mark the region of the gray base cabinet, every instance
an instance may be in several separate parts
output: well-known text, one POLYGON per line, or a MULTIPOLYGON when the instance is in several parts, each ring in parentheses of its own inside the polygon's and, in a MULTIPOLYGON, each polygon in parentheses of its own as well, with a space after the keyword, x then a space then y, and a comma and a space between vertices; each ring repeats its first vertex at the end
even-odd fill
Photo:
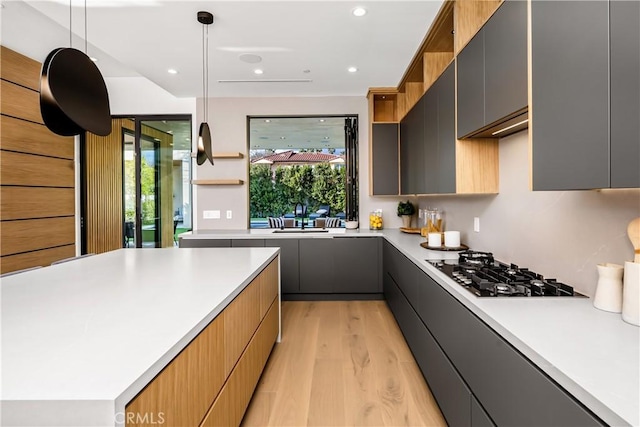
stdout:
POLYGON ((179 247, 184 248, 202 248, 225 247, 231 247, 231 239, 179 239, 179 247))
POLYGON ((334 264, 336 277, 332 289, 333 293, 382 293, 380 252, 381 239, 376 237, 358 237, 356 238, 332 238, 334 246, 334 264))
POLYGON ((333 239, 299 239, 299 246, 300 286, 300 293, 333 293, 333 283, 336 277, 333 251, 334 247, 333 243, 333 239))
POLYGON ((233 239, 231 242, 231 247, 265 247, 265 240, 261 239, 233 239))
POLYGON ((299 258, 298 254, 299 250, 299 241, 296 239, 265 239, 265 247, 276 247, 280 248, 280 261, 281 283, 281 293, 284 294, 296 293, 300 292, 299 258))
POLYGON ((325 293, 381 293, 380 266, 380 247, 381 243, 379 238, 355 237, 353 238, 312 239, 300 239, 299 244, 300 279, 300 293, 320 294, 325 293))
POLYGON ((447 421, 451 425, 583 426, 599 426, 604 424, 580 404, 443 288, 421 270, 417 277, 413 274, 398 280, 416 281, 418 299, 413 301, 409 293, 404 293, 402 289, 415 289, 413 284, 396 282, 398 259, 403 256, 391 245, 385 242, 384 255, 384 293, 397 320, 447 421))

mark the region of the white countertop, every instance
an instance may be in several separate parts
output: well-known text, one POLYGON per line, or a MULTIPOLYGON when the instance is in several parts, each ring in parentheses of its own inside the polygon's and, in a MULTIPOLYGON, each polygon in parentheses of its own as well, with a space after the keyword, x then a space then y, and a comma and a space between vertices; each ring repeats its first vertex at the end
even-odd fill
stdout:
POLYGON ((124 419, 124 406, 220 312, 279 252, 278 248, 192 249, 123 249, 3 278, 1 284, 1 415, 2 425, 119 425, 124 419))
MULTIPOLYGON (((424 240, 416 235, 403 233, 396 229, 385 229, 381 231, 357 230, 342 230, 341 234, 324 236, 329 237, 351 237, 376 235, 383 237, 397 248, 450 293, 583 404, 611 426, 627 425, 640 426, 640 328, 623 322, 619 314, 605 312, 594 308, 592 298, 479 298, 469 292, 428 263, 425 259, 457 258, 457 253, 426 250, 418 245, 424 240)), ((183 237, 189 239, 224 238, 306 238, 312 235, 292 234, 273 234, 271 230, 207 230, 192 233, 183 237)))

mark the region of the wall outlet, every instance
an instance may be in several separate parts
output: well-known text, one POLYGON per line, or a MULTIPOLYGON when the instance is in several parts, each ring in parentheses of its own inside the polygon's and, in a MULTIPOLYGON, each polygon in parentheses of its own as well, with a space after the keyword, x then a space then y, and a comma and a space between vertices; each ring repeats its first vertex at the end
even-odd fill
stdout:
POLYGON ((480 232, 480 221, 479 217, 474 217, 474 222, 473 224, 474 232, 480 232))
POLYGON ((213 210, 215 211, 211 211, 213 212, 213 217, 211 218, 215 219, 219 219, 221 218, 220 214, 221 216, 220 210, 213 210))
POLYGON ((213 217, 213 211, 208 210, 204 210, 203 213, 203 219, 212 219, 213 217))
POLYGON ((226 218, 228 219, 232 219, 232 210, 227 210, 226 213, 226 218))

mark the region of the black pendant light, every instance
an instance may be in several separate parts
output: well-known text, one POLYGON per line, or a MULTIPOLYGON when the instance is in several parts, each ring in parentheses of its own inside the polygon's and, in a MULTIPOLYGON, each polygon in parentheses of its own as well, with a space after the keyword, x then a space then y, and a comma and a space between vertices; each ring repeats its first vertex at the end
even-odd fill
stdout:
POLYGON ((204 11, 197 12, 197 20, 202 24, 203 52, 203 111, 204 119, 199 128, 199 134, 196 160, 198 165, 203 165, 207 159, 212 165, 214 164, 212 152, 210 129, 208 123, 208 35, 208 26, 214 22, 214 17, 211 13, 204 11))
POLYGON ((40 82, 40 102, 41 114, 45 125, 54 133, 64 136, 74 136, 86 131, 102 136, 108 136, 111 132, 111 119, 108 95, 106 85, 100 71, 91 59, 86 55, 87 47, 87 9, 85 0, 85 53, 72 48, 72 24, 71 20, 72 6, 70 1, 70 15, 69 19, 70 43, 70 48, 57 48, 50 52, 43 63, 40 82))

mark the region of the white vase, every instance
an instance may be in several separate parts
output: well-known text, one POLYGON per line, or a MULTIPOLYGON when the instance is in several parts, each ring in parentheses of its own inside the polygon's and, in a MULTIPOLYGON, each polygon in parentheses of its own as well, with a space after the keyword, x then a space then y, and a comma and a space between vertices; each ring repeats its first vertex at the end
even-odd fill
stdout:
POLYGON ((625 262, 624 271, 623 302, 622 300, 622 319, 626 322, 640 327, 640 263, 630 262, 625 262))
POLYGON ((609 312, 618 313, 622 312, 623 286, 622 282, 624 267, 621 265, 609 263, 597 265, 599 277, 597 284, 597 288, 593 302, 594 307, 609 312))
POLYGON ((412 215, 401 215, 402 220, 404 229, 405 228, 410 228, 411 226, 412 215))

